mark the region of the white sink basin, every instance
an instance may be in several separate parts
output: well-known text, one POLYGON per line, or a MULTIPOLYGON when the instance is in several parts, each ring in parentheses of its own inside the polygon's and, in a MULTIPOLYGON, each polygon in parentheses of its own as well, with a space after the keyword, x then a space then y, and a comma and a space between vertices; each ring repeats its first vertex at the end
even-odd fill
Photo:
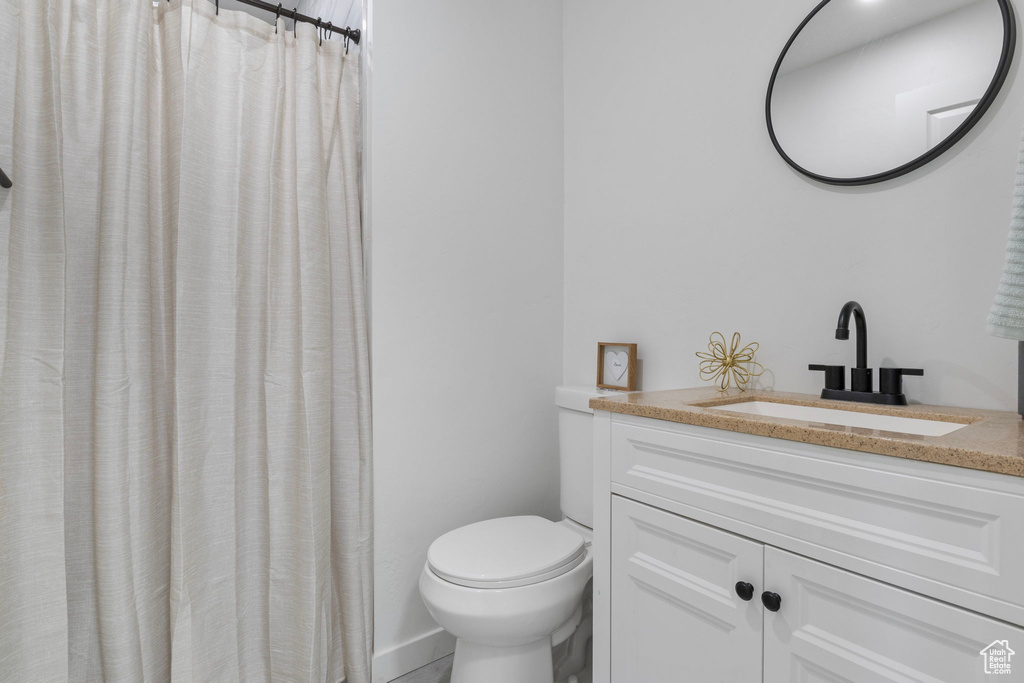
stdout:
POLYGON ((707 409, 735 412, 768 417, 798 420, 807 422, 820 423, 925 436, 943 436, 968 425, 958 423, 857 412, 852 411, 763 401, 750 401, 710 407, 707 409))

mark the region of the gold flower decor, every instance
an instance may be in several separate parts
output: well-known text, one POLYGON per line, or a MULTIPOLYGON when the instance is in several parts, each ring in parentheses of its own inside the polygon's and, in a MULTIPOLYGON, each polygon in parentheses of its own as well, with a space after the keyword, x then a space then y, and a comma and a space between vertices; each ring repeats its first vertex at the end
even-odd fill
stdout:
POLYGON ((731 343, 727 346, 724 336, 718 332, 713 332, 709 339, 708 352, 697 352, 696 356, 702 359, 700 363, 700 375, 702 380, 715 382, 719 390, 724 392, 734 385, 741 391, 745 391, 752 378, 763 375, 764 367, 753 359, 759 345, 756 341, 740 347, 741 338, 738 332, 733 334, 731 343))

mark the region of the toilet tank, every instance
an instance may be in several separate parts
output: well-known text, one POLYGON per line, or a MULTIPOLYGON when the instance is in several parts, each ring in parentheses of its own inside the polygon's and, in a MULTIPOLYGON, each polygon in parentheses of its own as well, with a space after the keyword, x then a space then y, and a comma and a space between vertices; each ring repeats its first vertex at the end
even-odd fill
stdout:
POLYGON ((588 405, 590 399, 600 396, 604 393, 593 387, 571 387, 561 386, 556 388, 555 401, 558 412, 560 475, 561 479, 560 500, 561 510, 566 517, 589 528, 593 528, 593 412, 588 405))

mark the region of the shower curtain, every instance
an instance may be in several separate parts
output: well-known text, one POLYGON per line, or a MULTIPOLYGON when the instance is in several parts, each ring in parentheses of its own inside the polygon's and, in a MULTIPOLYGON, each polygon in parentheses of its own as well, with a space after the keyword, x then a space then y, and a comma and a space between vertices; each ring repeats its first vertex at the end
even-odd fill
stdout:
POLYGON ((15 187, 0 191, 0 681, 164 682, 293 681, 368 682, 372 627, 369 390, 357 176, 360 158, 358 60, 337 38, 318 44, 315 26, 300 24, 295 34, 242 13, 219 11, 206 0, 0 0, 0 161, 15 187))

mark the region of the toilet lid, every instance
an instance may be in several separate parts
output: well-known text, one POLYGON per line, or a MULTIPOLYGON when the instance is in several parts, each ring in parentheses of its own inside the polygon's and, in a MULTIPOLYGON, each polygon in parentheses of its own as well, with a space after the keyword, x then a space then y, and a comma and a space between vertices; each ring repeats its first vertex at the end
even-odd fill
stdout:
POLYGON ((427 559, 430 569, 444 580, 464 586, 479 588, 506 588, 531 584, 556 577, 579 565, 584 559, 586 552, 584 538, 567 527, 536 516, 518 516, 487 520, 456 529, 441 536, 430 546, 427 559))

